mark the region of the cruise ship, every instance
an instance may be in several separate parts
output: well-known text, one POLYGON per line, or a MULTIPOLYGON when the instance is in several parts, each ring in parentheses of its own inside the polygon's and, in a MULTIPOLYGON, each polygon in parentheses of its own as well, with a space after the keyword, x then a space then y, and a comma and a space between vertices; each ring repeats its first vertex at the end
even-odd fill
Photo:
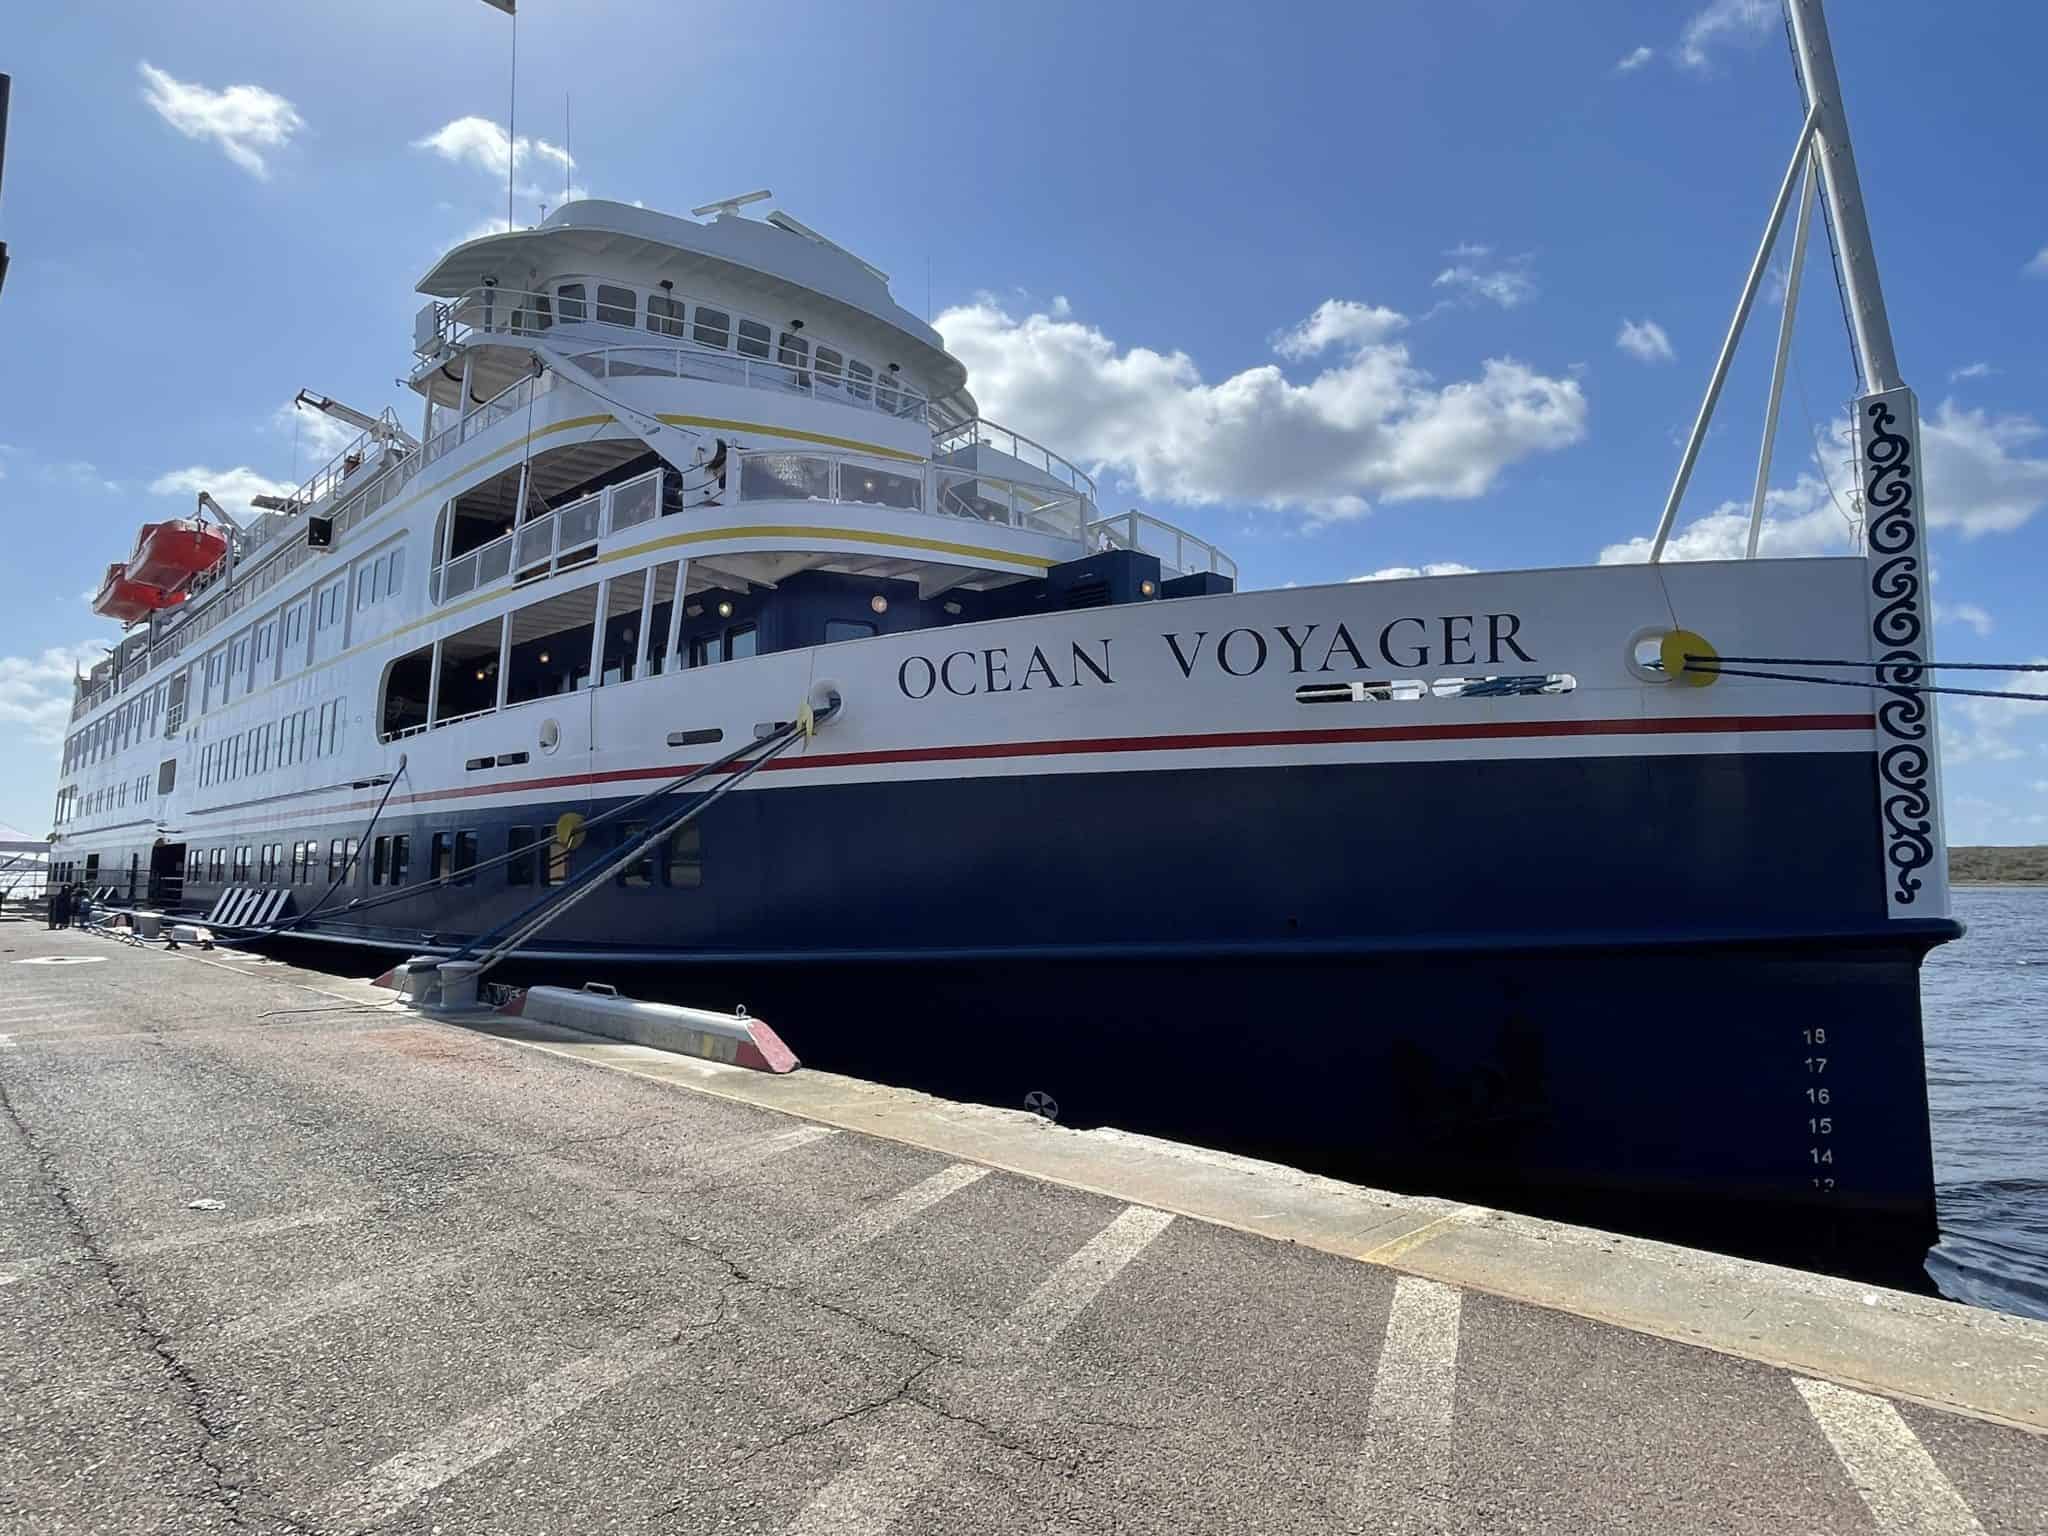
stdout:
MULTIPOLYGON (((100 606, 132 627, 78 689, 57 798, 52 869, 120 904, 209 916, 221 933, 447 957, 512 931, 523 967, 660 983, 689 1000, 771 1016, 807 1059, 1093 1124, 1172 1133, 1400 1187, 1616 1200, 1656 1217, 1710 1207, 1743 1225, 1914 1248, 1935 1236, 1917 972, 1925 951, 1952 935, 1930 737, 1915 415, 1883 335, 1860 335, 1867 393, 1856 404, 1868 552, 1839 558, 1563 568, 1248 591, 1225 551, 1144 511, 1109 509, 1086 469, 979 410, 965 368, 869 264, 791 215, 739 197, 681 217, 594 199, 449 251, 420 282, 405 421, 303 397, 362 428, 335 460, 245 526, 216 506, 144 534, 108 574, 100 606), (1842 658, 1868 665, 1867 688, 1723 673, 1711 659, 1842 658)), ((1819 165, 1865 326, 1877 291, 1833 92, 1817 92, 1794 163, 1819 165)))

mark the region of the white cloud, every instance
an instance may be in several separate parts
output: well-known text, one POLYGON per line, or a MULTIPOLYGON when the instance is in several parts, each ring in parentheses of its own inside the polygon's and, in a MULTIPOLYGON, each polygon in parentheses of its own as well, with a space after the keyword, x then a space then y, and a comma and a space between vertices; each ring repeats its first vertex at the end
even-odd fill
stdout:
POLYGON ((1433 281, 1433 286, 1448 288, 1469 298, 1481 298, 1505 308, 1514 308, 1536 297, 1537 287, 1527 270, 1531 258, 1527 254, 1497 262, 1490 261, 1492 253, 1489 246, 1468 243, 1457 246, 1448 252, 1456 264, 1441 271, 1433 281))
POLYGON ((1932 418, 1923 420, 1922 433, 1927 465, 1925 487, 1927 520, 1933 528, 1956 528, 1968 537, 2017 529, 2048 503, 2048 458, 2023 456, 2018 450, 2044 436, 2044 428, 2030 416, 2012 415, 1995 418, 1980 410, 1963 410, 1952 400, 1944 400, 1932 418))
MULTIPOLYGON (((576 162, 567 150, 540 139, 520 135, 514 146, 503 127, 486 118, 465 115, 413 143, 416 148, 429 149, 451 163, 488 172, 501 185, 511 173, 531 174, 550 166, 556 177, 574 168, 576 162), (513 162, 508 171, 508 153, 513 162)), ((559 181, 546 184, 531 181, 517 186, 517 195, 530 199, 546 197, 553 201, 559 196, 559 181)), ((570 186, 570 197, 584 195, 582 189, 570 186)))
POLYGON ((1750 40, 1764 33, 1777 14, 1777 8, 1759 0, 1713 0, 1689 19, 1682 31, 1675 52, 1680 64, 1686 68, 1698 71, 1707 69, 1711 62, 1711 50, 1725 43, 1750 40))
POLYGON ((1978 361, 1960 367, 1952 371, 1949 376, 1950 382, 1987 377, 1994 375, 1999 371, 1987 362, 1978 361))
POLYGON ((1654 50, 1647 46, 1638 46, 1618 61, 1615 67, 1616 73, 1627 73, 1635 71, 1654 58, 1654 50))
MULTIPOLYGON (((2027 744, 2014 739, 2015 733, 2040 724, 2048 714, 2048 702, 2040 699, 1951 697, 1941 699, 1938 713, 1943 764, 2010 761, 2028 756, 2027 744)), ((2041 673, 2016 672, 2009 674, 1975 674, 1964 686, 2037 695, 2048 693, 2041 673)), ((2048 662, 2048 656, 2031 658, 2037 666, 2048 662)))
POLYGON ((1420 567, 1404 566, 1389 567, 1350 578, 1350 582, 1396 580, 1475 573, 1476 569, 1458 562, 1429 562, 1420 567))
POLYGON ((1967 602, 1951 603, 1937 600, 1932 604, 1936 623, 1960 623, 1968 626, 1980 637, 1988 636, 1995 624, 1990 613, 1979 605, 1967 602))
POLYGON ((220 470, 194 466, 164 474, 150 484, 150 492, 161 495, 182 495, 192 499, 201 490, 207 490, 238 520, 262 516, 262 511, 249 505, 255 495, 289 496, 296 489, 295 485, 270 479, 246 467, 220 470))
POLYGON ((270 171, 263 152, 283 149, 304 122, 290 100, 256 85, 235 85, 219 91, 178 80, 144 61, 138 66, 145 85, 143 98, 169 125, 188 138, 215 141, 232 162, 262 180, 270 171))
POLYGON ((2048 246, 2043 246, 2025 265, 2022 270, 2027 275, 2038 277, 2048 277, 2048 246))
POLYGON ((1675 354, 1666 333, 1656 321, 1647 319, 1637 323, 1624 318, 1616 342, 1619 348, 1639 361, 1646 363, 1670 362, 1674 360, 1675 354))
MULTIPOLYGON (((1340 344, 1358 346, 1379 342, 1408 324, 1406 317, 1392 309, 1348 300, 1329 299, 1322 302, 1307 320, 1272 337, 1274 352, 1289 359, 1305 359, 1340 344)), ((1060 307, 1063 301, 1055 300, 1053 314, 1062 319, 1070 312, 1060 307)))
POLYGON ((73 696, 72 679, 76 671, 87 671, 105 657, 105 647, 89 641, 76 645, 46 649, 36 656, 0 656, 0 726, 24 731, 31 741, 48 744, 61 742, 70 719, 73 696))
POLYGON ((1274 364, 1251 367, 1211 385, 1186 353, 1120 346, 1093 325, 1040 313, 1017 319, 986 296, 940 314, 935 323, 951 351, 965 363, 978 400, 995 418, 1025 421, 1078 460, 1122 473, 1146 496, 1190 504, 1234 502, 1303 510, 1322 518, 1361 514, 1369 498, 1470 498, 1484 493, 1508 465, 1573 444, 1584 435, 1586 406, 1577 382, 1545 375, 1512 358, 1488 358, 1476 378, 1440 385, 1411 363, 1407 347, 1387 341, 1356 344, 1307 383, 1294 383, 1274 364))
MULTIPOLYGON (((1820 477, 1803 474, 1792 487, 1767 490, 1758 554, 1768 557, 1795 557, 1847 553, 1852 546, 1850 525, 1820 477)), ((1676 531, 1666 545, 1666 560, 1740 560, 1746 555, 1749 508, 1747 501, 1730 500, 1676 531)), ((1648 534, 1602 548, 1599 557, 1600 564, 1639 563, 1648 560, 1652 539, 1648 534)))
POLYGON ((278 408, 271 418, 271 426, 283 436, 293 439, 297 446, 297 458, 302 480, 336 457, 361 435, 361 430, 318 410, 288 402, 278 408))

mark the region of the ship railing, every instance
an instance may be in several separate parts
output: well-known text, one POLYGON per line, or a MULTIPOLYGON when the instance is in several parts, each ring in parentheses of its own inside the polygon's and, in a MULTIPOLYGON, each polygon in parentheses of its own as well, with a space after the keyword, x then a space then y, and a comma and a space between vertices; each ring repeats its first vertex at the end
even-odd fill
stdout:
POLYGON ((690 343, 675 345, 622 345, 572 351, 568 355, 594 377, 611 380, 642 378, 687 378, 859 406, 899 419, 928 421, 929 402, 922 393, 905 384, 882 377, 853 377, 842 368, 822 369, 812 360, 791 364, 768 358, 738 356, 690 343))
POLYGON ((694 328, 680 316, 649 316, 644 329, 636 322, 640 311, 617 310, 625 319, 607 319, 606 306, 593 300, 580 301, 580 318, 558 319, 559 295, 493 286, 474 287, 454 299, 433 306, 430 324, 424 311, 414 350, 423 360, 439 357, 449 348, 491 340, 550 340, 600 378, 653 377, 695 378, 838 401, 905 418, 928 420, 929 402, 923 393, 883 372, 870 374, 856 358, 820 367, 814 357, 788 361, 779 355, 748 356, 695 340, 694 328), (644 338, 639 342, 583 347, 578 338, 608 332, 644 338), (647 344, 648 335, 671 339, 647 344))
POLYGON ((672 472, 657 468, 530 519, 511 530, 445 563, 430 576, 429 594, 432 601, 448 601, 484 588, 516 571, 521 582, 588 562, 602 537, 651 522, 662 512, 664 477, 672 472))
POLYGON ((997 423, 981 418, 974 418, 954 426, 935 430, 933 456, 939 458, 976 446, 987 446, 1042 472, 1093 499, 1096 490, 1092 478, 1068 460, 1033 440, 997 423))
MULTIPOLYGON (((304 482, 289 498, 293 511, 304 511, 317 506, 340 491, 349 479, 376 456, 380 448, 388 445, 401 451, 406 440, 392 410, 387 407, 381 412, 376 426, 365 429, 304 482)), ((274 514, 257 527, 263 531, 252 543, 260 547, 290 514, 274 514)))
POLYGON ((1212 544, 1148 514, 1134 510, 1092 522, 1087 529, 1091 545, 1100 550, 1133 550, 1159 558, 1163 572, 1175 576, 1200 573, 1218 573, 1236 582, 1238 574, 1237 563, 1212 544))
POLYGON ((936 464, 890 464, 849 453, 758 449, 739 454, 740 500, 805 500, 885 507, 968 519, 1079 541, 1093 505, 1085 495, 936 464))

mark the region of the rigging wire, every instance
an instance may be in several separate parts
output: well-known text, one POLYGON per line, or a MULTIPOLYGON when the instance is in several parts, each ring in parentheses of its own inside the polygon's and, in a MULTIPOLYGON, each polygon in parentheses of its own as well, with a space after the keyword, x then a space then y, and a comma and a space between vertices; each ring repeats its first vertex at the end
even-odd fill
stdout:
MULTIPOLYGON (((718 758, 695 767, 643 795, 588 818, 581 826, 584 834, 618 817, 627 815, 710 774, 728 769, 746 754, 759 750, 795 726, 795 722, 779 723, 775 735, 749 740, 718 758)), ((433 876, 366 897, 354 898, 335 911, 335 916, 366 912, 471 878, 475 875, 547 848, 544 842, 513 849, 443 875, 433 876)), ((242 928, 247 937, 269 937, 288 930, 280 925, 242 928)), ((368 845, 368 830, 376 823, 374 815, 359 843, 359 852, 368 845)), ((286 921, 296 925, 312 915, 311 910, 305 915, 286 921)))

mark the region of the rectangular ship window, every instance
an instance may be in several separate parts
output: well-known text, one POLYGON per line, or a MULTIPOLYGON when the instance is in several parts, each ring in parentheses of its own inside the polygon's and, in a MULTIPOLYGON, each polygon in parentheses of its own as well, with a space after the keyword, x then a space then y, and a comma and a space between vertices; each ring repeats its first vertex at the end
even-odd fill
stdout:
POLYGON ((510 857, 505 865, 507 886, 532 886, 535 875, 535 857, 532 851, 535 841, 535 829, 529 826, 514 826, 508 830, 507 846, 510 857))
POLYGON ((456 833, 453 865, 456 876, 455 884, 468 885, 473 883, 474 877, 468 872, 474 869, 477 862, 478 840, 475 830, 461 830, 456 833))
POLYGON ((695 309, 691 338, 700 345, 724 351, 728 349, 730 342, 731 320, 727 312, 699 304, 695 309))
MULTIPOLYGON (((652 858, 644 853, 626 866, 618 877, 620 883, 626 887, 643 888, 652 885, 652 858)), ((618 834, 617 846, 623 850, 643 838, 647 830, 645 822, 630 822, 623 825, 618 834)))
POLYGON ((770 356, 771 331, 769 326, 757 321, 741 319, 738 325, 738 339, 737 350, 742 356, 767 360, 770 356))
POLYGON ((387 883, 388 871, 389 837, 379 836, 374 841, 373 848, 372 885, 381 886, 387 883))
POLYGON ((667 841, 666 882, 671 888, 700 888, 703 881, 703 868, 701 838, 701 823, 693 821, 674 832, 667 841))
POLYGON ((436 832, 431 836, 429 877, 435 879, 443 879, 451 873, 452 837, 448 832, 436 832))
POLYGON ((637 294, 632 289, 606 284, 599 284, 596 291, 596 318, 599 322, 631 327, 636 324, 637 294))
POLYGON ((399 834, 392 837, 391 877, 393 885, 404 885, 407 881, 409 870, 409 835, 399 834))

